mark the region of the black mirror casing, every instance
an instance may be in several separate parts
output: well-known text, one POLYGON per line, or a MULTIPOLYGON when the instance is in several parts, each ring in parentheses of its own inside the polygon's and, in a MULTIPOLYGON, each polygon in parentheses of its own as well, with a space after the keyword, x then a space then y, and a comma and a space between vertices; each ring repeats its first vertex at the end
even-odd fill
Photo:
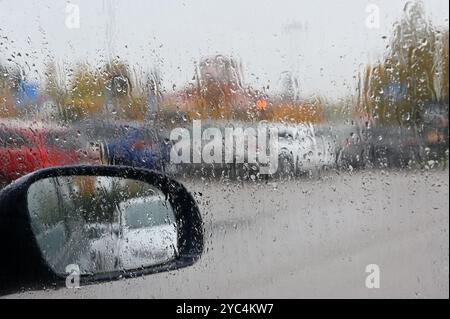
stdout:
POLYGON ((0 268, 0 293, 10 293, 22 289, 41 289, 45 287, 60 287, 65 285, 66 277, 56 274, 47 263, 42 254, 32 229, 30 216, 27 203, 27 196, 28 188, 35 182, 48 177, 83 175, 88 176, 100 176, 121 177, 145 182, 161 190, 168 199, 174 210, 178 234, 178 254, 176 258, 166 263, 135 270, 122 270, 103 274, 81 275, 80 284, 86 284, 123 278, 135 277, 160 272, 173 270, 194 264, 200 257, 203 251, 203 225, 198 207, 193 197, 182 184, 158 172, 130 167, 120 166, 66 166, 39 170, 20 178, 3 189, 0 193, 0 243, 1 247, 0 268))

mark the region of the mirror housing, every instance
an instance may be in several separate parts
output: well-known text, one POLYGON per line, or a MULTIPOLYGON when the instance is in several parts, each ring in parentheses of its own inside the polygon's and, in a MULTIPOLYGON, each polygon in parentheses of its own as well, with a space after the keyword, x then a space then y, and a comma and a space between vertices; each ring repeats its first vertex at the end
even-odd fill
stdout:
POLYGON ((4 188, 0 193, 0 241, 3 247, 0 265, 0 293, 8 293, 23 289, 39 289, 47 287, 53 287, 57 288, 65 285, 67 276, 55 273, 45 259, 39 246, 31 225, 31 219, 27 199, 28 190, 33 183, 47 178, 65 176, 101 176, 125 178, 144 182, 161 191, 166 197, 173 209, 176 223, 178 240, 178 252, 175 258, 164 263, 131 270, 121 270, 96 274, 86 274, 80 276, 80 284, 86 284, 117 279, 134 277, 172 270, 192 265, 199 259, 203 251, 203 227, 200 212, 194 199, 181 183, 154 171, 123 166, 67 166, 43 169, 24 176, 4 188))

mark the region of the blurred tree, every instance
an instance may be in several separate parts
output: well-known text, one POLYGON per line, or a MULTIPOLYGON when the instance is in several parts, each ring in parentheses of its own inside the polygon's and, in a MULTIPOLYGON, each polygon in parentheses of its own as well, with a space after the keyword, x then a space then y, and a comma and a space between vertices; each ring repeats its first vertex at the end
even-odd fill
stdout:
POLYGON ((236 101, 238 96, 244 94, 241 63, 232 57, 220 55, 208 57, 202 59, 196 68, 194 79, 196 84, 187 88, 185 94, 185 99, 189 100, 192 105, 189 114, 190 118, 232 119, 235 115, 236 101))
POLYGON ((1 83, 0 85, 0 118, 12 117, 16 117, 18 114, 14 106, 13 100, 12 96, 10 92, 7 88, 1 86, 1 83))
POLYGON ((161 73, 156 69, 152 69, 147 77, 146 86, 145 84, 146 90, 144 93, 147 96, 148 112, 150 116, 155 116, 156 113, 160 112, 163 99, 163 89, 161 73))
POLYGON ((282 89, 282 91, 281 96, 284 103, 291 103, 300 99, 299 90, 299 82, 297 77, 293 75, 294 74, 290 71, 286 71, 281 74, 280 81, 282 89))
POLYGON ((367 111, 370 120, 382 125, 396 124, 419 127, 423 120, 423 114, 425 106, 439 99, 448 92, 448 30, 447 34, 447 48, 443 47, 445 40, 445 34, 438 37, 439 33, 425 17, 424 9, 422 2, 408 2, 405 7, 403 17, 394 27, 393 34, 383 61, 373 66, 367 66, 360 77, 359 93, 359 108, 367 111), (447 49, 447 56, 446 61, 441 59, 445 54, 447 49), (446 75, 446 81, 442 78, 446 75), (435 78, 437 73, 439 79, 435 78))
POLYGON ((17 110, 15 109, 13 95, 15 93, 17 93, 19 86, 20 72, 18 72, 17 68, 8 68, 0 63, 0 117, 16 117, 18 114, 17 110))
POLYGON ((45 78, 44 83, 43 92, 46 100, 50 100, 50 102, 56 106, 58 111, 59 117, 58 119, 66 121, 69 120, 68 115, 66 111, 65 103, 68 98, 68 91, 66 87, 66 79, 65 72, 61 70, 53 59, 45 64, 45 70, 44 74, 45 78))
POLYGON ((449 30, 448 29, 444 30, 436 30, 436 45, 435 68, 435 82, 437 98, 440 103, 449 104, 449 30))
POLYGON ((116 114, 120 118, 137 121, 143 121, 147 113, 147 103, 146 90, 143 90, 141 86, 134 89, 132 83, 132 78, 129 66, 125 63, 117 59, 106 64, 103 74, 104 86, 107 92, 106 97, 112 104, 116 114))
POLYGON ((312 101, 311 101, 284 103, 281 101, 275 101, 271 107, 266 110, 266 119, 271 121, 278 122, 310 123, 319 123, 323 122, 324 118, 324 106, 321 100, 318 98, 312 101))
POLYGON ((63 111, 66 119, 71 120, 80 120, 91 116, 99 112, 102 108, 104 104, 104 82, 99 72, 86 63, 79 63, 74 70, 70 85, 69 93, 64 95, 64 107, 63 111))

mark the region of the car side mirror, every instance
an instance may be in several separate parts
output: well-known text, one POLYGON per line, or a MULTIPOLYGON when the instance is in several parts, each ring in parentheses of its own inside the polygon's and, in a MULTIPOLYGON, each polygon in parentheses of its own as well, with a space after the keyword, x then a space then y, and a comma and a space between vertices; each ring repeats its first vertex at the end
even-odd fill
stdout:
POLYGON ((52 286, 64 286, 70 270, 77 269, 81 284, 131 277, 172 270, 192 265, 199 259, 203 250, 203 228, 200 213, 196 202, 182 184, 157 172, 129 167, 111 166, 73 166, 43 169, 27 175, 10 184, 0 192, 0 241, 3 247, 0 265, 0 292, 6 293, 24 289, 36 289, 52 286))

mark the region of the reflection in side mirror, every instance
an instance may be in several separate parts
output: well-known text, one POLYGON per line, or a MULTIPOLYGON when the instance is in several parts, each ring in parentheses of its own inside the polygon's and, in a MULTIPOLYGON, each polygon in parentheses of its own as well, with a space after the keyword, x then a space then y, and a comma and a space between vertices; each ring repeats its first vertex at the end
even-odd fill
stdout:
POLYGON ((32 228, 44 257, 55 273, 63 275, 68 264, 79 265, 81 274, 100 273, 122 270, 130 270, 165 263, 175 258, 177 253, 177 229, 173 209, 161 191, 144 182, 117 177, 79 176, 61 176, 38 180, 29 187, 27 201, 31 219, 32 228))

